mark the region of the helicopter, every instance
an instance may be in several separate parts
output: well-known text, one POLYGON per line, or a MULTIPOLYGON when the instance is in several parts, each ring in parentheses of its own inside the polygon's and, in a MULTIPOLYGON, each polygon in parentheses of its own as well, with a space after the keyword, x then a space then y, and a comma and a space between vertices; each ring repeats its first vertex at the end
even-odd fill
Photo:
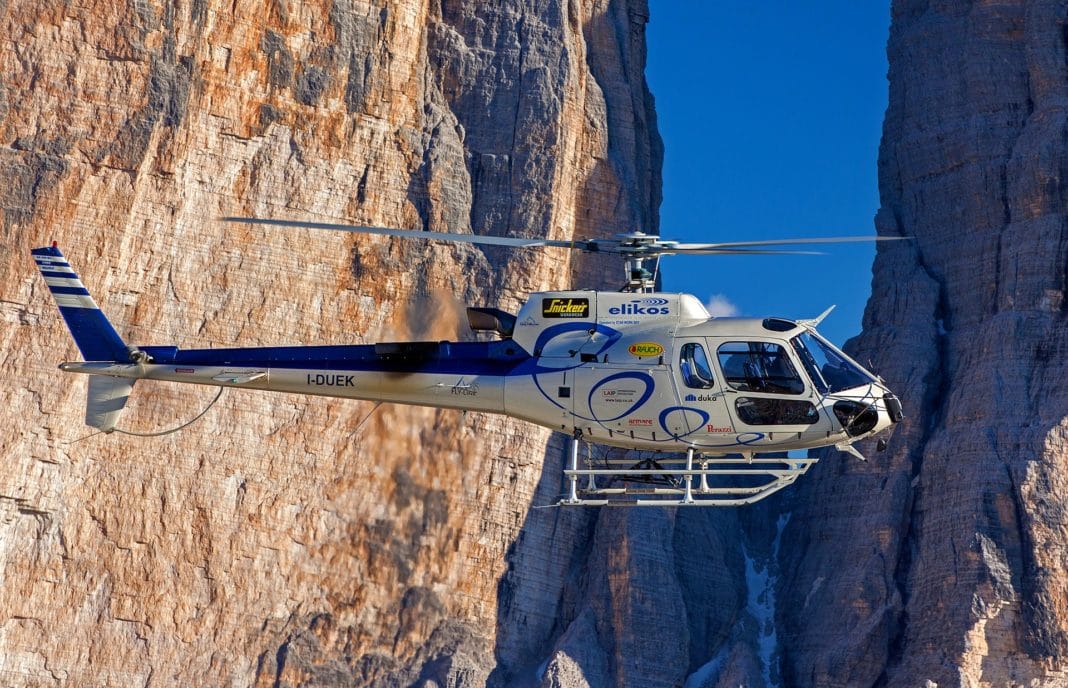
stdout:
POLYGON ((661 256, 809 253, 781 246, 895 240, 899 237, 838 237, 694 244, 669 241, 638 231, 603 239, 562 240, 476 235, 252 217, 222 217, 223 222, 354 232, 404 238, 524 248, 545 247, 621 256, 626 280, 620 291, 570 290, 532 293, 516 314, 485 305, 466 308, 470 330, 487 335, 475 341, 388 342, 350 345, 191 349, 126 344, 103 313, 55 243, 31 252, 85 361, 59 363, 62 371, 89 375, 85 423, 103 433, 113 432, 137 380, 150 380, 365 400, 502 414, 568 434, 571 440, 558 506, 737 506, 757 502, 793 483, 819 459, 810 451, 829 446, 864 460, 855 442, 890 432, 903 418, 901 402, 881 380, 821 336, 815 329, 834 307, 813 319, 712 317, 696 296, 656 291, 661 256))

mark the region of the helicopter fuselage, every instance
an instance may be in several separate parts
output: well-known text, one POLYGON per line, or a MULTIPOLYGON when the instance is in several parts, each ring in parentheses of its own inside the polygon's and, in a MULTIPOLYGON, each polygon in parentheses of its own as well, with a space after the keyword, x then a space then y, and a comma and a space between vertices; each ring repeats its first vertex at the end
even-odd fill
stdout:
POLYGON ((498 341, 385 343, 368 345, 207 349, 181 350, 175 347, 139 347, 135 362, 65 362, 60 368, 73 372, 410 404, 504 414, 602 444, 633 449, 713 453, 789 451, 852 442, 881 432, 900 419, 900 405, 882 382, 817 335, 812 324, 779 319, 712 318, 697 299, 687 294, 568 291, 533 294, 518 314, 498 331, 498 341))

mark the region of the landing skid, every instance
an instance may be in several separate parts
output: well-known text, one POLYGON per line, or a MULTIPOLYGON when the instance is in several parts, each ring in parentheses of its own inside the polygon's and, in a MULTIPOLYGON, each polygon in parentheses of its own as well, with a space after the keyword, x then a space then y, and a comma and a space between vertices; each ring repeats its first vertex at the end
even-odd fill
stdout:
POLYGON ((698 454, 692 447, 685 455, 659 454, 652 458, 606 458, 594 460, 588 450, 584 468, 579 467, 579 439, 572 439, 570 466, 563 471, 568 483, 568 494, 559 500, 556 506, 673 506, 728 507, 755 503, 790 485, 817 461, 817 457, 765 457, 749 451, 728 455, 698 454))

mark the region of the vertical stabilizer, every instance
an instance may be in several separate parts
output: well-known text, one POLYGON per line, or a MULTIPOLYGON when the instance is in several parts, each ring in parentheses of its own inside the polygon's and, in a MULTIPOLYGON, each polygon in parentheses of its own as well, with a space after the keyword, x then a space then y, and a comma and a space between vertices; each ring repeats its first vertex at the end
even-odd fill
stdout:
POLYGON ((90 361, 128 361, 130 357, 129 349, 104 315, 58 248, 54 244, 50 247, 33 249, 31 252, 84 359, 90 361))
MULTIPOLYGON (((130 362, 131 351, 104 315, 56 245, 49 247, 33 249, 31 253, 84 359, 88 361, 130 362)), ((106 433, 113 430, 132 390, 135 380, 99 375, 89 375, 85 423, 106 433)))

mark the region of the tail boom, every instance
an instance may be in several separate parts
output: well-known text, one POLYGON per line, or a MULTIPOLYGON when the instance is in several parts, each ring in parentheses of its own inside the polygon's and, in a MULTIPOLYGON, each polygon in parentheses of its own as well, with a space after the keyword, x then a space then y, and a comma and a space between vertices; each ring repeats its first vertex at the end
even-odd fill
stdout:
POLYGON ((530 357, 509 342, 410 342, 394 344, 180 350, 173 346, 130 347, 120 338, 56 245, 32 250, 32 254, 85 361, 61 363, 60 370, 91 375, 86 423, 106 431, 112 430, 136 380, 143 379, 367 400, 504 414, 505 377, 530 357))
POLYGON ((66 362, 59 365, 62 371, 134 380, 141 379, 203 385, 397 403, 504 414, 504 376, 453 375, 438 373, 394 373, 378 371, 253 367, 210 365, 185 365, 144 363, 136 364, 121 364, 106 362, 66 362))

